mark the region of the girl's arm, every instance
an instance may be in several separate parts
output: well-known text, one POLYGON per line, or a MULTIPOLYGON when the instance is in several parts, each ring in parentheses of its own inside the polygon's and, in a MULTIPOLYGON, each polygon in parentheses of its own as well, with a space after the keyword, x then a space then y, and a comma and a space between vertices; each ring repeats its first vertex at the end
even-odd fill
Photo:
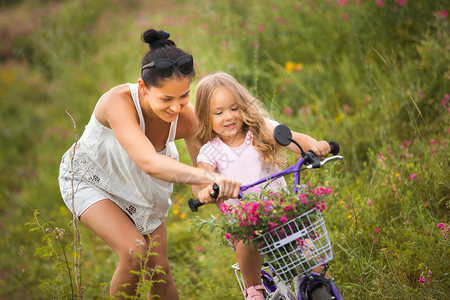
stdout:
POLYGON ((223 177, 218 174, 213 174, 197 168, 186 165, 166 156, 158 154, 153 145, 141 129, 139 125, 139 118, 135 109, 128 86, 127 85, 114 88, 103 97, 100 100, 95 110, 95 114, 97 118, 102 124, 107 123, 108 127, 112 130, 119 143, 137 165, 146 173, 156 178, 170 182, 190 184, 204 184, 217 183, 222 190, 221 193, 227 192, 232 190, 231 194, 224 194, 229 197, 234 197, 238 195, 239 189, 239 183, 223 177))
MULTIPOLYGON (((329 154, 331 150, 328 141, 319 141, 305 134, 299 133, 292 130, 292 138, 297 142, 298 142, 305 152, 312 150, 318 157, 325 158, 329 154)), ((300 154, 300 149, 292 143, 285 147, 285 148, 295 153, 300 154)), ((267 123, 269 129, 273 135, 274 128, 275 130, 275 125, 270 122, 267 123)))

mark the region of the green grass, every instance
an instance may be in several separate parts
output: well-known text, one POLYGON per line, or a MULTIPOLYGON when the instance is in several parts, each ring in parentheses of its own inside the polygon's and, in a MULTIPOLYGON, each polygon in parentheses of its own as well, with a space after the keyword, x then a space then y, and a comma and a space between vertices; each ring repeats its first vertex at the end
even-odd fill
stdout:
MULTIPOLYGON (((330 168, 305 174, 303 178, 334 186, 334 199, 328 203, 324 213, 333 245, 334 259, 331 263, 331 272, 346 299, 446 299, 450 293, 449 276, 449 242, 442 235, 437 223, 449 223, 450 187, 450 161, 449 156, 450 114, 445 95, 450 93, 449 23, 438 12, 448 8, 446 1, 408 1, 402 6, 395 0, 383 0, 384 7, 374 1, 310 1, 302 0, 164 1, 112 0, 90 1, 0 1, 0 32, 5 33, 0 52, 0 299, 23 299, 69 298, 71 289, 60 241, 71 265, 73 256, 71 218, 61 199, 57 182, 60 157, 75 140, 73 125, 65 110, 74 116, 80 136, 98 98, 116 84, 136 81, 139 75, 139 64, 148 47, 140 41, 140 33, 151 27, 168 31, 176 42, 194 55, 197 77, 218 70, 229 72, 247 86, 252 93, 262 100, 274 118, 299 131, 320 139, 335 140, 340 143, 344 161, 330 168), (40 213, 38 220, 48 231, 30 231, 36 208, 40 213), (54 227, 66 229, 61 240, 44 237, 54 232, 54 227), (288 72, 288 61, 302 67, 288 72), (422 284, 418 281, 421 274, 430 280, 422 284)), ((231 267, 234 262, 234 251, 218 244, 219 238, 205 230, 198 232, 191 225, 194 214, 188 210, 189 186, 177 186, 173 199, 175 204, 168 219, 169 253, 173 273, 183 299, 239 299, 240 292, 231 267)), ((85 227, 80 226, 83 256, 82 275, 85 299, 106 298, 110 280, 117 261, 111 250, 85 227)), ((199 214, 205 218, 218 211, 213 207, 204 207, 199 214)), ((182 161, 190 163, 182 143, 178 143, 182 161)))

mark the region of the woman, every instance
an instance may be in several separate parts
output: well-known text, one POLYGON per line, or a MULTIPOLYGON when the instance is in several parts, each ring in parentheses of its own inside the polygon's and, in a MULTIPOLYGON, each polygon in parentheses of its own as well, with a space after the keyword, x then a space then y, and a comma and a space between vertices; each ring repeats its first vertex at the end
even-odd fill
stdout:
POLYGON ((110 295, 114 296, 121 291, 134 296, 139 278, 129 271, 141 269, 135 252, 147 253, 150 239, 157 241, 160 245, 151 250, 159 255, 151 256, 147 268, 162 266, 165 274, 157 274, 155 280, 163 279, 166 283, 157 283, 152 289, 152 295, 158 295, 163 299, 178 299, 178 293, 170 271, 167 253, 167 235, 165 222, 171 202, 172 182, 191 184, 218 184, 220 188, 219 198, 238 197, 239 183, 216 174, 180 163, 174 140, 184 138, 187 149, 194 164, 198 151, 193 136, 198 126, 193 106, 189 103, 190 83, 195 74, 193 68, 193 58, 177 47, 166 32, 150 29, 143 34, 143 40, 150 45, 150 50, 142 60, 141 76, 136 84, 124 84, 113 88, 100 98, 80 140, 65 153, 61 163, 59 180, 61 192, 66 204, 84 224, 105 241, 118 256, 119 262, 111 281, 110 295))

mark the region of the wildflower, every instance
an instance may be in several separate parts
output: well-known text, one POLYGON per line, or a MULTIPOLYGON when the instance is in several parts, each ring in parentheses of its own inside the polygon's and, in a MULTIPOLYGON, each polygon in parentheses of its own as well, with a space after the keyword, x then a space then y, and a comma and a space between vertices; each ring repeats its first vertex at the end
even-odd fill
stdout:
POLYGON ((402 6, 406 4, 407 0, 396 0, 396 1, 400 7, 401 6, 402 6))
POLYGON ((265 25, 263 24, 258 24, 258 31, 263 32, 266 30, 265 25))
POLYGON ((286 61, 285 68, 287 72, 291 72, 293 71, 295 67, 295 63, 290 61, 288 61, 287 63, 286 61))
POLYGON ((344 6, 346 6, 348 3, 348 1, 346 0, 336 0, 337 5, 344 6))
POLYGON ((375 233, 377 233, 381 230, 378 228, 377 228, 375 229, 375 233))
POLYGON ((284 215, 280 218, 280 222, 284 223, 288 222, 288 220, 285 214, 282 214, 284 215))
POLYGON ((292 109, 290 108, 284 108, 283 111, 284 114, 291 116, 292 114, 292 109))
POLYGON ((183 213, 181 213, 179 217, 182 219, 183 219, 187 216, 186 215, 183 211, 183 213))
POLYGON ((441 10, 443 11, 438 11, 436 12, 436 16, 441 19, 447 19, 448 15, 447 11, 445 10, 441 10))
POLYGON ((444 223, 438 223, 437 226, 440 230, 441 228, 441 233, 444 239, 447 239, 447 237, 449 230, 450 226, 448 224, 444 223))
POLYGON ((418 179, 416 179, 416 174, 414 173, 410 175, 409 178, 409 179, 414 181, 418 181, 418 179))
POLYGON ((204 252, 205 249, 203 247, 197 246, 196 249, 197 252, 204 252))
POLYGON ((367 202, 368 206, 370 207, 372 204, 373 202, 370 198, 367 202))
POLYGON ((377 5, 381 7, 385 6, 384 5, 384 2, 380 0, 377 0, 377 5))
POLYGON ((377 244, 377 239, 376 237, 373 241, 373 244, 377 244))
POLYGON ((430 278, 432 274, 431 270, 428 270, 428 276, 430 277, 426 277, 423 273, 423 271, 419 276, 419 283, 423 285, 425 284, 429 284, 430 282, 430 278))
POLYGON ((226 233, 225 236, 227 240, 230 240, 231 239, 231 235, 228 233, 226 233))

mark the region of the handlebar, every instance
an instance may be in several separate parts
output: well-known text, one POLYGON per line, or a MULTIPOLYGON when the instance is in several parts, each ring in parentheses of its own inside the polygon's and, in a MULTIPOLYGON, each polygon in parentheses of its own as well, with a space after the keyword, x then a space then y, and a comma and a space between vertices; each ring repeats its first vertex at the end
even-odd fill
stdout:
MULTIPOLYGON (((243 197, 243 192, 249 188, 264 182, 286 175, 290 173, 294 173, 294 184, 297 185, 299 184, 299 172, 302 165, 307 165, 307 169, 319 168, 327 163, 331 161, 337 160, 341 160, 343 156, 336 156, 339 152, 340 148, 337 142, 331 141, 329 143, 331 150, 331 154, 335 155, 335 156, 326 158, 322 162, 313 151, 310 151, 303 156, 298 160, 296 164, 281 171, 268 177, 255 182, 248 185, 241 185, 239 194, 239 198, 243 197)), ((188 202, 189 206, 192 212, 197 212, 199 207, 205 205, 197 199, 195 200, 191 198, 188 202)), ((215 183, 213 187, 214 192, 210 197, 217 198, 219 191, 219 187, 215 183)), ((297 186, 294 189, 295 193, 297 190, 297 186)))
MULTIPOLYGON (((199 207, 204 205, 204 203, 200 202, 201 201, 197 199, 195 200, 191 198, 188 202, 189 207, 193 212, 197 212, 199 207)), ((219 186, 216 184, 214 184, 213 187, 214 192, 211 195, 211 197, 216 199, 218 197, 219 193, 219 186)))

